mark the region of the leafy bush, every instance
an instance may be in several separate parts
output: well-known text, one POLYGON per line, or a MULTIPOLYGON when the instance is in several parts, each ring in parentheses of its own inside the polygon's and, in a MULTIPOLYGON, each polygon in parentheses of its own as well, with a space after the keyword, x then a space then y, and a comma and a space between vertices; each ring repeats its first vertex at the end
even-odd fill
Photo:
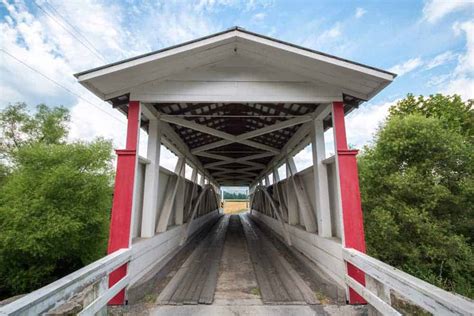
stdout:
POLYGON ((0 297, 28 292, 53 281, 105 255, 112 192, 111 151, 111 143, 100 139, 87 143, 82 142, 66 143, 68 113, 64 108, 49 108, 42 105, 34 116, 28 114, 24 104, 7 107, 0 115, 0 121, 3 127, 9 129, 10 133, 2 131, 3 175, 0 179, 0 297))
POLYGON ((474 116, 472 109, 472 102, 462 102, 460 98, 439 95, 416 98, 410 95, 390 109, 390 114, 385 124, 378 132, 373 146, 365 148, 359 160, 361 187, 368 252, 386 262, 434 284, 470 297, 474 297, 474 254, 473 250, 474 234, 474 145, 472 141, 474 116))

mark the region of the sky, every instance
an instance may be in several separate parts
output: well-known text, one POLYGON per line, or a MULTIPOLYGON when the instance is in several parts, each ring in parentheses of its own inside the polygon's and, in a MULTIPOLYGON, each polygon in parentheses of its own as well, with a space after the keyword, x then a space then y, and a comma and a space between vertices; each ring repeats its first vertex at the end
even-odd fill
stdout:
MULTIPOLYGON (((371 143, 374 133, 387 115, 388 108, 409 93, 427 95, 435 93, 458 94, 464 99, 474 98, 474 0, 428 1, 403 0, 351 1, 347 0, 309 1, 245 0, 152 1, 68 0, 0 0, 0 110, 11 103, 25 102, 33 109, 37 104, 44 103, 53 106, 63 105, 71 110, 70 140, 90 140, 99 136, 112 140, 116 148, 124 147, 126 118, 78 84, 73 76, 74 73, 211 34, 236 26, 282 40, 397 73, 398 77, 384 90, 347 117, 347 137, 351 146, 358 148, 371 143)), ((311 150, 307 147, 295 157, 299 171, 312 163, 311 150)), ((170 152, 163 150, 161 164, 172 170, 175 160, 170 152)), ((146 135, 142 133, 140 154, 146 154, 146 135)))

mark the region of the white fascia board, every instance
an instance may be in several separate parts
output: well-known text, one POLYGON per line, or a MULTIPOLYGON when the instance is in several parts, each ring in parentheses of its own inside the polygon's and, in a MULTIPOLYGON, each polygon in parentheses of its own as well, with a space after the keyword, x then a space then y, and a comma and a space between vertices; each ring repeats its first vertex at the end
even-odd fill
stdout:
POLYGON ((319 61, 324 62, 355 71, 363 73, 380 78, 385 80, 392 81, 396 76, 388 73, 371 68, 361 65, 352 63, 344 60, 320 54, 289 45, 246 33, 234 31, 239 33, 236 37, 245 39, 251 41, 256 42, 285 51, 300 55, 314 59, 319 61))
POLYGON ((79 74, 77 78, 79 82, 86 81, 98 77, 106 75, 132 67, 150 62, 184 52, 214 44, 221 41, 230 40, 237 36, 236 30, 232 32, 229 32, 199 41, 190 43, 191 44, 179 46, 175 48, 167 50, 139 58, 131 60, 127 62, 121 63, 105 68, 100 69, 80 75, 79 74))

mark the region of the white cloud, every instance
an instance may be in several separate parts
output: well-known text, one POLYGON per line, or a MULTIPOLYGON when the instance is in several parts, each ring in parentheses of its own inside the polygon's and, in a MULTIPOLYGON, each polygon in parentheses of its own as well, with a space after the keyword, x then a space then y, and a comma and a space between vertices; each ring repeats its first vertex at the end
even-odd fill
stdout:
POLYGON ((457 55, 457 64, 452 72, 432 78, 429 83, 438 87, 441 93, 450 94, 459 94, 464 99, 474 99, 474 22, 470 21, 461 23, 457 22, 452 26, 457 36, 465 35, 466 39, 466 44, 464 53, 457 55))
POLYGON ((355 16, 358 19, 365 15, 368 12, 363 8, 359 7, 356 9, 355 16))
MULTIPOLYGON (((2 0, 8 14, 0 24, 0 39, 1 47, 17 58, 73 92, 72 94, 38 74, 4 53, 0 52, 0 91, 1 107, 11 102, 24 101, 33 106, 44 101, 51 105, 63 105, 69 107, 71 112, 71 123, 70 138, 90 140, 97 136, 113 140, 115 147, 122 147, 126 131, 125 118, 109 105, 101 101, 80 86, 72 75, 76 72, 104 64, 102 60, 83 45, 92 46, 110 61, 124 58, 148 51, 154 46, 165 46, 210 33, 217 30, 203 12, 197 14, 191 5, 185 4, 178 11, 170 6, 149 8, 149 4, 142 2, 133 7, 134 12, 147 12, 148 22, 159 20, 144 28, 154 32, 142 32, 144 25, 140 24, 140 32, 134 32, 133 20, 123 8, 102 0, 68 1, 50 0, 46 2, 38 1, 38 5, 50 14, 48 15, 32 3, 28 5, 22 0, 12 1, 2 0), (97 105, 102 111, 81 99, 77 94, 97 105), (158 42, 156 34, 160 34, 158 42)), ((142 139, 140 152, 146 151, 146 134, 142 139)), ((168 168, 173 165, 173 158, 164 156, 168 168)))
POLYGON ((294 156, 294 161, 298 172, 299 171, 304 170, 313 164, 312 153, 312 149, 311 144, 307 146, 294 156))
POLYGON ((468 8, 472 9, 474 6, 474 0, 430 0, 425 3, 423 10, 423 19, 431 23, 436 22, 445 16, 453 12, 458 11, 462 9, 468 8))
POLYGON ((423 62, 421 58, 412 58, 402 63, 395 65, 388 70, 399 75, 400 76, 412 71, 419 67, 423 64, 423 62))
POLYGON ((272 0, 199 0, 194 6, 197 10, 201 10, 212 11, 216 10, 220 7, 233 7, 241 9, 245 11, 250 11, 255 10, 258 8, 267 8, 273 5, 274 1, 272 0))
POLYGON ((325 31, 320 35, 319 40, 322 41, 339 37, 341 34, 341 25, 340 23, 336 23, 333 27, 325 31))
POLYGON ((357 110, 349 114, 346 119, 347 124, 346 128, 348 141, 349 144, 354 146, 357 148, 361 148, 365 145, 369 144, 377 130, 378 127, 383 123, 387 116, 390 107, 398 102, 398 99, 390 102, 386 102, 381 104, 372 104, 370 103, 364 104, 357 110))
POLYGON ((114 145, 118 147, 123 147, 125 143, 126 129, 126 118, 115 110, 114 111, 110 105, 103 103, 101 109, 81 100, 70 110, 71 118, 70 131, 69 138, 72 140, 91 140, 98 136, 114 140, 114 145))
POLYGON ((265 13, 261 12, 259 13, 258 13, 254 15, 253 15, 252 19, 255 21, 261 21, 265 19, 266 15, 265 13))
POLYGON ((459 35, 464 33, 466 37, 466 50, 465 54, 459 57, 459 62, 455 70, 455 73, 461 75, 469 75, 474 76, 474 21, 468 21, 461 23, 455 23, 453 28, 456 34, 459 35))
POLYGON ((426 63, 425 69, 428 70, 432 69, 436 67, 441 66, 456 59, 457 55, 450 51, 447 51, 436 56, 432 59, 426 63))
MULTIPOLYGON (((213 10, 217 5, 222 5, 228 2, 206 0, 195 6, 190 2, 177 3, 173 2, 155 3, 143 3, 141 9, 148 13, 141 17, 139 28, 137 30, 144 38, 146 42, 153 43, 152 47, 166 47, 207 35, 221 31, 225 28, 219 23, 214 23, 209 17, 209 10, 213 10), (144 32, 141 30, 151 30, 144 32)), ((227 3, 234 3, 231 0, 227 3)))
MULTIPOLYGON (((370 144, 378 128, 385 120, 388 114, 388 109, 399 101, 398 99, 393 101, 377 104, 365 103, 357 110, 349 114, 346 118, 346 128, 347 138, 349 146, 353 146, 359 149, 366 145, 370 144)), ((298 171, 300 171, 312 165, 312 148, 310 144, 293 157, 298 171)), ((325 141, 326 157, 334 155, 334 148, 333 129, 331 128, 325 132, 324 137, 325 141)))
POLYGON ((333 51, 332 48, 336 47, 340 48, 345 44, 341 44, 342 36, 342 27, 341 23, 337 22, 330 28, 323 31, 311 30, 310 34, 317 34, 306 37, 302 44, 303 46, 308 47, 314 48, 320 50, 324 50, 333 51))
POLYGON ((442 92, 446 94, 457 94, 461 96, 464 100, 470 99, 474 99, 474 79, 463 76, 449 81, 446 86, 445 85, 442 92))

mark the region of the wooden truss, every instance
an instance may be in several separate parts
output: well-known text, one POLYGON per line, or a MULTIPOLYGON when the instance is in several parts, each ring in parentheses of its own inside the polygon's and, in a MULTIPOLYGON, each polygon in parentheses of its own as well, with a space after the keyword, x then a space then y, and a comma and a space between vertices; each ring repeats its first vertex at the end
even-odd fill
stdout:
POLYGON ((247 185, 255 181, 258 176, 266 167, 273 157, 281 155, 283 147, 300 127, 314 119, 312 113, 318 105, 312 104, 257 104, 253 103, 243 104, 198 103, 194 104, 183 103, 167 104, 153 104, 159 115, 160 120, 169 124, 189 148, 192 155, 197 156, 204 167, 219 184, 236 183, 247 185))

